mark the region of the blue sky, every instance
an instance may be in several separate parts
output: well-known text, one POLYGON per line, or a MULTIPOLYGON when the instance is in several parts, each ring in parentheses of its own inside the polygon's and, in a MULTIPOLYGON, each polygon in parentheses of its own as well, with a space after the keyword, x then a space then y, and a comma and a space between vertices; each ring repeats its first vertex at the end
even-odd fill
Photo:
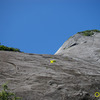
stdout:
POLYGON ((100 0, 0 0, 0 40, 1 44, 11 47, 19 48, 22 51, 27 53, 46 54, 54 54, 65 41, 71 36, 75 34, 80 31, 88 30, 93 29, 99 29, 100 31, 100 0))

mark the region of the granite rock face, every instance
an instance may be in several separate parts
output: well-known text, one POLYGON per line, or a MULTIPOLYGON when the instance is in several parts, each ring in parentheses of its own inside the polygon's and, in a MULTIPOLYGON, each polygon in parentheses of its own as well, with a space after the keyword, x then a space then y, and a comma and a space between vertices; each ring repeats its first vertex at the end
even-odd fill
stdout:
MULTIPOLYGON (((16 93, 16 95, 23 98, 23 100, 99 100, 94 95, 95 92, 99 92, 100 90, 100 66, 98 65, 93 64, 89 62, 86 62, 81 60, 77 60, 73 58, 69 57, 62 57, 58 55, 47 55, 31 54, 14 52, 2 51, 0 51, 0 88, 3 83, 8 82, 8 85, 11 90, 16 93), (57 61, 53 63, 50 63, 50 60, 53 60, 52 59, 57 61)), ((1 91, 1 87, 0 89, 1 91)))
POLYGON ((87 36, 82 36, 81 34, 77 34, 64 43, 62 47, 57 51, 56 55, 36 54, 23 53, 15 52, 4 51, 0 51, 0 90, 2 90, 1 85, 6 82, 8 82, 8 86, 17 96, 22 97, 22 100, 100 100, 100 97, 95 97, 95 92, 100 92, 100 50, 100 35, 99 33, 95 33, 94 35, 89 37, 87 36), (50 63, 50 59, 55 61, 54 63, 50 63))
POLYGON ((76 34, 67 40, 60 48, 55 54, 56 55, 68 56, 73 57, 75 58, 84 60, 98 64, 100 63, 100 32, 93 32, 95 33, 91 36, 84 36, 81 34, 76 34))

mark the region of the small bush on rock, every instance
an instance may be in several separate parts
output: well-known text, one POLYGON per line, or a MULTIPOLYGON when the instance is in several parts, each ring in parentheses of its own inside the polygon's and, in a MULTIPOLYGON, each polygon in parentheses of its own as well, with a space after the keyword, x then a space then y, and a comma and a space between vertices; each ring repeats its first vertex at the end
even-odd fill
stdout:
POLYGON ((9 47, 3 45, 2 46, 0 42, 0 50, 6 51, 10 51, 21 52, 20 49, 9 47))
POLYGON ((94 35, 94 32, 100 32, 99 30, 85 30, 87 31, 78 32, 78 34, 82 34, 84 36, 90 36, 94 35))
POLYGON ((6 83, 2 85, 3 89, 0 93, 0 100, 23 100, 19 97, 16 97, 14 93, 10 92, 9 91, 7 84, 8 83, 6 83))

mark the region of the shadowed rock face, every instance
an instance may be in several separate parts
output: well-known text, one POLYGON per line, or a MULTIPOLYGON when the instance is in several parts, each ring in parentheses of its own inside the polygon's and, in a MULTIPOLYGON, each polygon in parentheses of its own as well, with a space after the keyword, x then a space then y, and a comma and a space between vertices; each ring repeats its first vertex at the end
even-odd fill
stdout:
POLYGON ((11 90, 17 94, 17 96, 24 98, 22 99, 25 100, 99 100, 94 95, 95 92, 99 92, 100 90, 100 67, 97 63, 97 65, 90 63, 92 62, 88 62, 81 60, 76 59, 69 57, 62 57, 58 55, 42 55, 36 54, 20 53, 16 52, 0 51, 0 88, 3 83, 8 82, 8 85, 11 90), (55 62, 50 64, 50 60, 53 60, 52 59, 57 61, 55 62))

